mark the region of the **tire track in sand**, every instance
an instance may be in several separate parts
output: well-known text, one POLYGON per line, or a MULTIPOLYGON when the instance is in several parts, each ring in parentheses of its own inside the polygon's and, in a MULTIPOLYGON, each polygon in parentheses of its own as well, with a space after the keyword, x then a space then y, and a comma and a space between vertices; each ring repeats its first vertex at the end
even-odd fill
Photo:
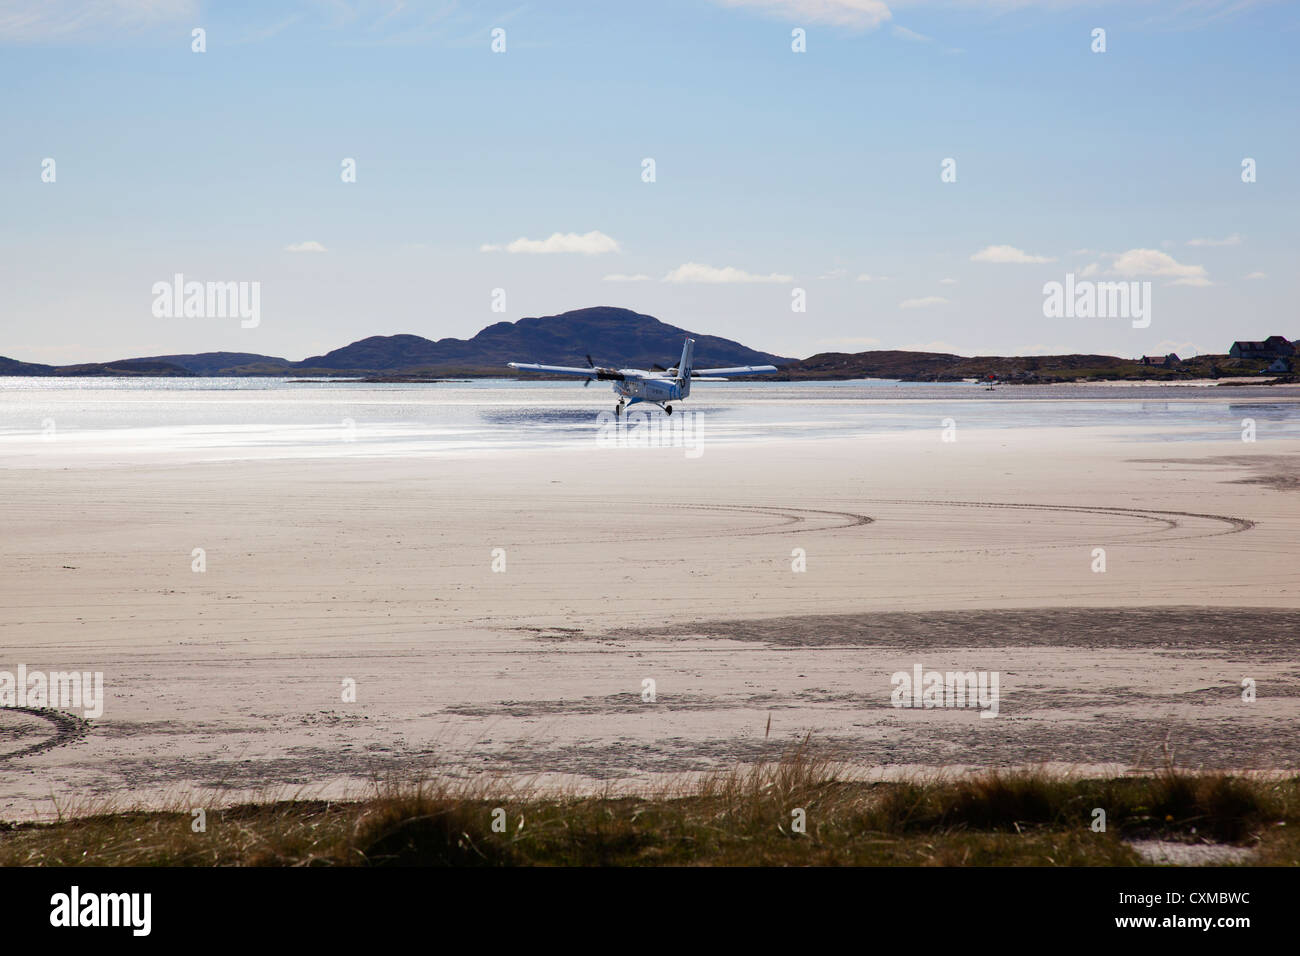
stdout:
POLYGON ((727 511, 745 514, 762 514, 786 519, 780 525, 750 530, 692 535, 686 537, 736 537, 838 530, 872 524, 877 519, 864 514, 820 509, 729 504, 671 504, 671 508, 678 509, 712 511, 727 511), (808 524, 811 518, 829 519, 830 523, 820 524, 808 524))
MULTIPOLYGON (((901 499, 866 499, 868 504, 919 506, 927 510, 955 508, 1084 514, 1138 519, 1163 525, 1154 534, 1171 531, 1193 531, 1175 535, 1174 540, 1189 540, 1240 533, 1256 527, 1253 520, 1231 516, 1182 511, 1100 506, 945 500, 901 499), (1201 521, 1228 526, 1215 531, 1197 532, 1188 526, 1189 521, 1201 521)), ((834 531, 867 526, 883 519, 857 512, 783 506, 766 506, 723 503, 648 503, 641 503, 651 508, 759 515, 782 519, 776 525, 744 530, 716 530, 705 533, 658 535, 642 538, 623 538, 619 540, 648 540, 732 537, 834 531)), ((1143 532, 1137 537, 1150 539, 1151 533, 1143 532)), ((1037 547, 1068 547, 1073 545, 1049 545, 1037 547)))
POLYGON ((0 715, 9 712, 16 712, 43 719, 53 725, 54 731, 52 735, 35 743, 8 753, 0 753, 0 762, 18 759, 37 754, 72 743, 88 734, 90 729, 90 723, 85 719, 50 708, 37 708, 13 706, 0 708, 0 715))
POLYGON ((1229 525, 1226 529, 1203 533, 1179 535, 1176 540, 1188 540, 1240 533, 1254 528, 1256 524, 1254 520, 1230 516, 1182 511, 1078 505, 1054 505, 1023 503, 905 499, 869 499, 881 503, 949 507, 958 507, 1076 513, 1131 517, 1160 522, 1165 525, 1164 530, 1177 530, 1184 527, 1183 519, 1196 519, 1229 525))

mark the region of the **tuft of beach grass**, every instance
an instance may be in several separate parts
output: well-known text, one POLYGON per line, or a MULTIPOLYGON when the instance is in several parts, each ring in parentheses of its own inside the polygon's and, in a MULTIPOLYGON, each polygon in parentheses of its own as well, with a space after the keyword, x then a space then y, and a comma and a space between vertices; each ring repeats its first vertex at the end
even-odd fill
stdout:
POLYGON ((1138 865, 1144 861, 1131 844, 1139 840, 1249 847, 1249 862, 1262 865, 1300 864, 1300 778, 1189 772, 1169 766, 1152 773, 1104 779, 1052 774, 1040 769, 993 771, 955 776, 940 773, 891 782, 865 782, 804 738, 772 761, 699 775, 635 795, 540 789, 530 783, 490 778, 373 781, 371 795, 351 802, 312 799, 299 794, 269 795, 265 801, 203 810, 204 828, 196 831, 193 794, 163 809, 115 809, 105 801, 62 807, 53 823, 0 824, 0 866, 491 866, 754 865, 1138 865), (1104 812, 1105 831, 1097 828, 1098 810, 1104 812))

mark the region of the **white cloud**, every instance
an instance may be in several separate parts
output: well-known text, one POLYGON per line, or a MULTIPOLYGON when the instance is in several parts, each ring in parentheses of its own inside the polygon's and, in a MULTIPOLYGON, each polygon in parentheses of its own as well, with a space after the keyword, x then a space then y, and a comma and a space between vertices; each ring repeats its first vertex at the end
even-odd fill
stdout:
POLYGON ((305 242, 294 243, 285 247, 284 251, 298 253, 317 253, 328 251, 320 242, 314 241, 303 241, 305 242))
POLYGON ((486 244, 480 246, 480 251, 486 252, 504 251, 510 253, 541 254, 574 253, 593 255, 621 251, 617 241, 601 232, 594 230, 584 234, 556 232, 544 240, 535 240, 520 238, 504 245, 486 244))
POLYGON ((904 309, 923 308, 938 305, 948 304, 950 300, 941 296, 928 296, 924 297, 907 299, 899 303, 899 308, 904 309))
POLYGON ((817 277, 819 280, 823 280, 841 278, 848 274, 848 270, 841 268, 835 268, 817 277))
POLYGON ((671 271, 663 278, 663 282, 682 283, 698 282, 703 283, 782 283, 794 281, 793 276, 773 273, 765 276, 749 273, 733 267, 719 268, 703 264, 690 262, 686 263, 671 271))
POLYGON ((1136 248, 1116 255, 1111 272, 1129 278, 1149 276, 1172 278, 1171 285, 1180 285, 1203 286, 1211 284, 1203 266, 1178 263, 1173 257, 1159 250, 1136 248))
POLYGON ((883 0, 715 0, 725 6, 749 8, 790 20, 849 27, 856 29, 872 29, 891 19, 892 15, 888 6, 883 0))
POLYGON ((888 281, 889 277, 867 274, 862 274, 857 277, 856 281, 869 283, 871 282, 888 281))
POLYGON ((1250 280, 1267 279, 1267 274, 1261 271, 1255 271, 1246 275, 1244 278, 1250 280))
POLYGON ((1227 246, 1236 246, 1242 244, 1243 238, 1238 234, 1233 234, 1223 239, 1203 238, 1191 239, 1186 244, 1190 246, 1208 246, 1212 247, 1227 246))
POLYGON ((644 274, 624 274, 617 273, 605 275, 601 281, 614 282, 632 282, 649 281, 651 277, 644 274))
POLYGON ((954 278, 947 277, 939 280, 939 284, 946 285, 954 285, 958 284, 958 280, 954 278))
POLYGON ((1046 257, 1031 254, 1009 245, 990 245, 971 256, 971 261, 1001 264, 1040 264, 1055 261, 1054 257, 1046 257))

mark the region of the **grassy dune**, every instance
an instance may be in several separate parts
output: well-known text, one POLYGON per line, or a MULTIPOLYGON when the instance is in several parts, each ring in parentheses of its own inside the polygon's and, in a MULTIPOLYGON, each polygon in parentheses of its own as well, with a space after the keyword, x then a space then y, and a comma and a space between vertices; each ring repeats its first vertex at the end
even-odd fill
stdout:
POLYGON ((376 786, 374 797, 354 802, 287 800, 206 811, 206 832, 194 832, 189 807, 164 811, 92 813, 50 824, 0 824, 0 865, 249 866, 814 865, 1135 865, 1143 862, 1128 841, 1147 838, 1189 844, 1231 844, 1252 849, 1252 865, 1300 865, 1300 778, 1266 779, 1188 773, 1169 769, 1153 775, 1107 779, 1071 779, 1028 771, 892 783, 855 783, 803 745, 774 763, 722 773, 642 797, 557 795, 491 784, 439 783, 376 786), (1107 832, 1093 831, 1094 807, 1106 810, 1107 832), (796 809, 803 810, 804 832, 796 831, 796 809))

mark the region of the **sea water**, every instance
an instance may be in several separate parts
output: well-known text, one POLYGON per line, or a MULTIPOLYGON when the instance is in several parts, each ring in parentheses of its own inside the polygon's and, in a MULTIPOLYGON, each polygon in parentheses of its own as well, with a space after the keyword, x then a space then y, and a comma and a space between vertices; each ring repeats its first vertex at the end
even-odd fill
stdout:
MULTIPOLYGON (((65 462, 193 461, 237 459, 459 454, 592 443, 618 398, 601 383, 585 388, 573 381, 531 382, 486 379, 432 383, 307 382, 281 378, 86 378, 0 377, 0 467, 49 466, 65 462)), ((1014 385, 990 391, 975 383, 939 384, 870 380, 843 382, 764 382, 698 383, 674 412, 695 415, 710 444, 862 437, 941 429, 949 419, 963 429, 1107 428, 1122 440, 1225 440, 1240 450, 1245 421, 1253 422, 1257 440, 1300 437, 1300 388, 1247 386, 1014 385)), ((637 414, 663 415, 657 407, 641 405, 637 414)))

